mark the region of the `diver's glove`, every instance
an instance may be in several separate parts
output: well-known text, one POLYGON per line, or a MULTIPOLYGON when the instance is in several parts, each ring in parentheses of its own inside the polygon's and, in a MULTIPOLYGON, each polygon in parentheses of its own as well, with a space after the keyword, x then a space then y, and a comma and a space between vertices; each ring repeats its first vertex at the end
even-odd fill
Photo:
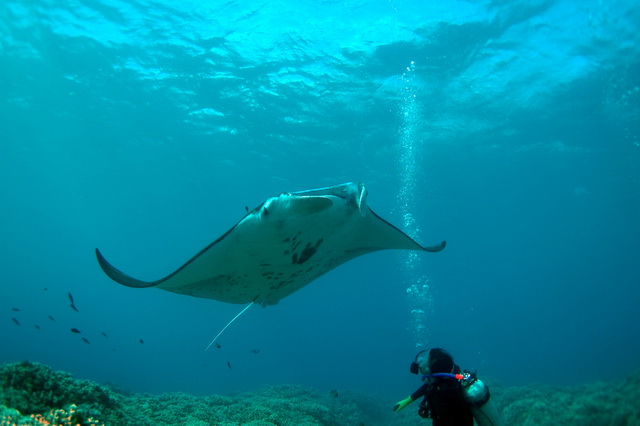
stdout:
POLYGON ((400 401, 393 407, 393 411, 396 412, 398 412, 402 410, 411 403, 414 401, 411 398, 411 396, 408 397, 400 401))

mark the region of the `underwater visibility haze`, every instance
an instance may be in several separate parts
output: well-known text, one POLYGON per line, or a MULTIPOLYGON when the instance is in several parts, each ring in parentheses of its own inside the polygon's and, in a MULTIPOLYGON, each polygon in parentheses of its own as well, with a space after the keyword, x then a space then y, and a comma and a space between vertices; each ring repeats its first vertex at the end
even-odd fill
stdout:
POLYGON ((577 385, 626 379, 640 368, 640 140, 640 7, 633 1, 327 1, 3 0, 0 12, 0 258, 3 275, 0 287, 0 364, 29 360, 129 392, 182 392, 205 395, 255 391, 266 386, 297 385, 328 391, 359 390, 394 403, 420 386, 407 368, 418 350, 429 347, 448 348, 459 365, 504 386, 577 385), (387 250, 356 257, 271 306, 250 308, 205 352, 213 337, 245 306, 115 283, 103 273, 93 252, 96 247, 120 270, 149 282, 169 275, 271 196, 347 183, 364 182, 370 208, 425 247, 447 240, 447 247, 438 254, 387 250))

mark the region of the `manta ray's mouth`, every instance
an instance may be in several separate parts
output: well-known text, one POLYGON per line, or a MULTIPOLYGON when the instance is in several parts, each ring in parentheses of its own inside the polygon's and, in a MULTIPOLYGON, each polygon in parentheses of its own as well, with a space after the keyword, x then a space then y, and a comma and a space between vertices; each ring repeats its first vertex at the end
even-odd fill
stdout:
POLYGON ((366 198, 368 194, 368 193, 365 186, 361 183, 357 183, 358 187, 358 192, 357 203, 361 216, 364 216, 366 212, 366 198))
POLYGON ((343 200, 346 204, 357 208, 361 216, 364 217, 367 212, 367 203, 366 203, 368 192, 364 184, 360 182, 350 182, 340 185, 320 188, 313 190, 287 193, 287 195, 302 197, 316 197, 337 198, 343 200))

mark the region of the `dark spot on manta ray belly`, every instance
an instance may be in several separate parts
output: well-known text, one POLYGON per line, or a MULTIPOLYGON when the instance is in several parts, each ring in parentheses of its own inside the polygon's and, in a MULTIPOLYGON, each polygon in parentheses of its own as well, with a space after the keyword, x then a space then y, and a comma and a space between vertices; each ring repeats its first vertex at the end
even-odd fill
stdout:
POLYGON ((297 264, 303 264, 308 260, 315 254, 322 243, 324 239, 320 238, 313 246, 311 243, 307 243, 305 247, 302 251, 299 256, 295 252, 292 258, 292 263, 297 264))

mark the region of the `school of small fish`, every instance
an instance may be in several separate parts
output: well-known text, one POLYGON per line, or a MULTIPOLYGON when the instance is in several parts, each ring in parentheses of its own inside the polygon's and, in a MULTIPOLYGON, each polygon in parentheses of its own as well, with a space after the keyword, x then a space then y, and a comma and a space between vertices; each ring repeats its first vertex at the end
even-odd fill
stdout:
MULTIPOLYGON (((23 312, 21 308, 13 307, 11 309, 15 316, 11 317, 12 322, 18 327, 22 327, 22 324, 18 318, 15 317, 21 314, 16 314, 23 312)), ((73 295, 69 292, 67 296, 70 303, 70 308, 76 312, 80 312, 76 305, 73 295)), ((82 335, 80 329, 74 327, 70 328, 70 332, 74 334, 82 335)), ((81 336, 80 340, 86 344, 92 344, 87 337, 81 336)), ((51 315, 46 316, 50 321, 54 323, 58 321, 51 315)), ((34 328, 39 331, 43 329, 39 324, 33 324, 34 328)), ((109 336, 104 330, 99 333, 105 338, 109 338, 109 336)), ((256 348, 249 351, 254 354, 259 354, 260 350, 256 348)), ((233 370, 230 360, 226 364, 229 370, 233 370)), ((215 344, 216 349, 221 349, 222 345, 217 342, 215 344)), ((138 343, 145 344, 144 339, 140 338, 138 343)), ((44 288, 44 292, 49 289, 44 288)))
MULTIPOLYGON (((73 295, 69 292, 67 296, 70 303, 70 308, 76 312, 80 312, 75 302, 73 295)), ((14 316, 11 319, 13 323, 17 326, 22 327, 22 324, 19 319, 14 316)), ((70 328, 70 332, 74 334, 83 334, 78 328, 72 327, 74 328, 70 328)), ((83 336, 79 338, 86 344, 92 344, 87 337, 83 336)), ((22 312, 22 309, 17 307, 12 307, 11 311, 15 313, 22 312)), ((52 322, 57 322, 55 318, 51 314, 46 317, 52 322)), ((33 324, 34 328, 39 331, 43 328, 38 324, 33 324)), ((99 333, 106 338, 110 337, 104 330, 99 333)), ((144 343, 143 339, 138 340, 141 344, 144 343)), ((44 292, 48 290, 47 288, 44 288, 44 292)))

